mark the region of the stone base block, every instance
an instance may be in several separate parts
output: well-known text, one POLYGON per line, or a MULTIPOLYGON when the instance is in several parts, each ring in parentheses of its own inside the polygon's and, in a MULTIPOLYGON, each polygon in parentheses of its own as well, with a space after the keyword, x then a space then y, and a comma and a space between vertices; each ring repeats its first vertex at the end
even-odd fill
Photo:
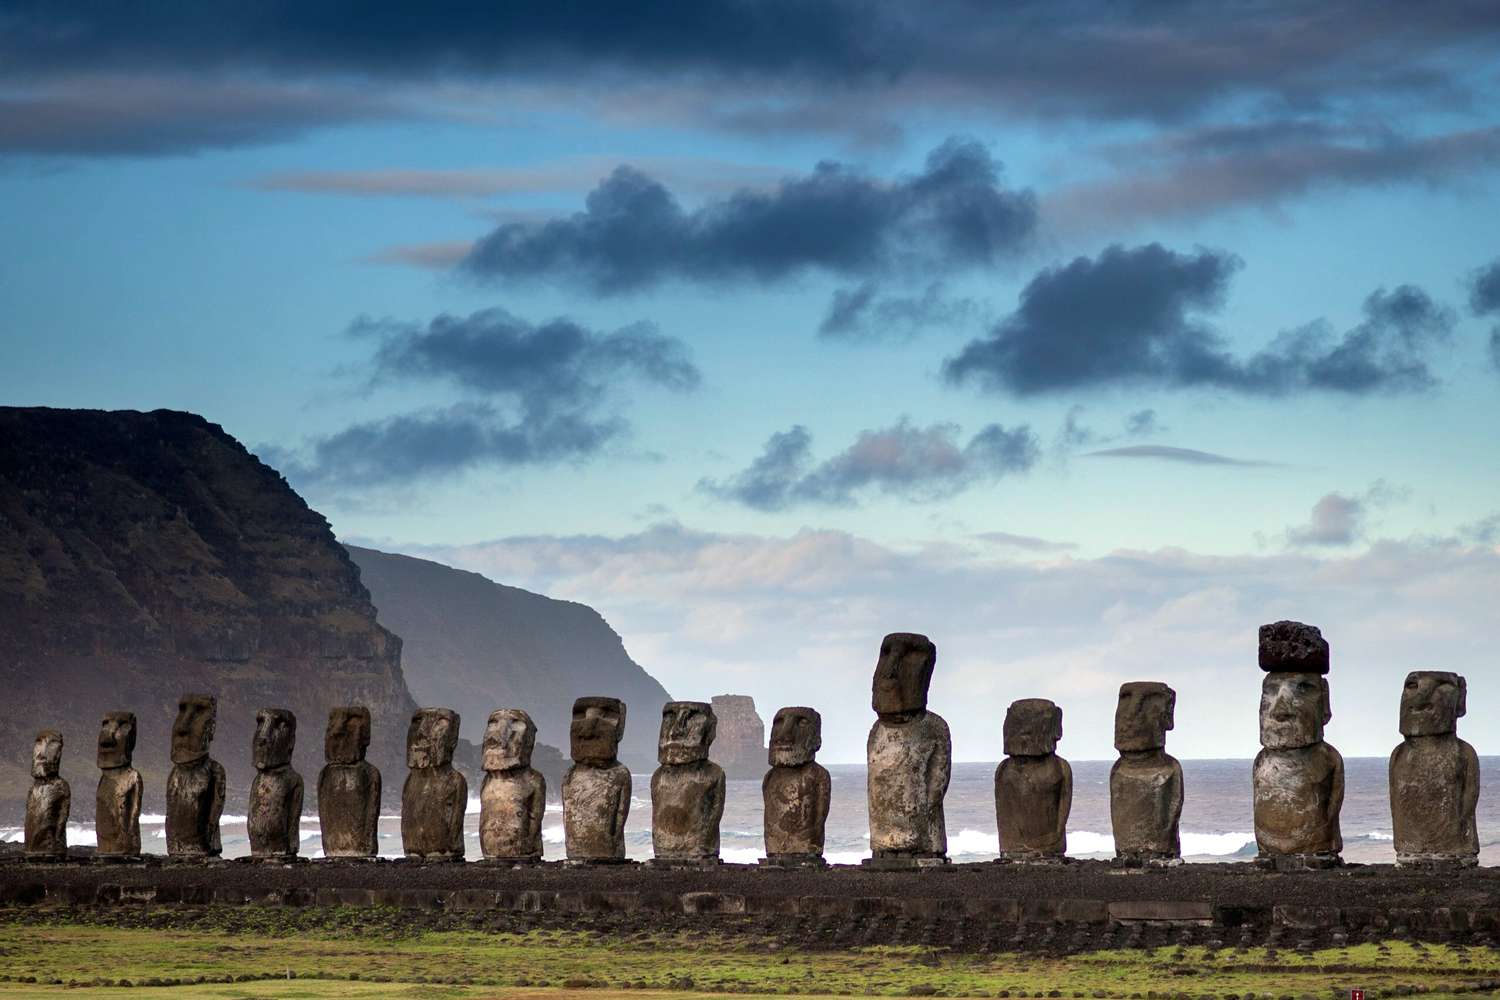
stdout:
POLYGON ((1323 870, 1341 867, 1343 863, 1342 858, 1336 853, 1310 853, 1308 854, 1259 854, 1254 861, 1255 866, 1262 869, 1280 872, 1323 870))
POLYGON ((692 870, 717 869, 722 863, 719 857, 710 858, 653 858, 644 862, 645 866, 652 869, 665 870, 692 870))
POLYGON ((1179 856, 1160 854, 1130 854, 1126 855, 1117 855, 1109 861, 1111 866, 1117 868, 1140 870, 1158 870, 1176 867, 1184 864, 1183 859, 1179 856))
POLYGON ((587 868, 617 866, 638 864, 630 858, 567 858, 561 864, 566 868, 587 868))
POLYGON ((325 855, 320 858, 311 859, 314 863, 321 864, 341 863, 362 864, 387 860, 373 854, 371 855, 325 855))
POLYGON ((1005 864, 1037 865, 1044 866, 1049 865, 1054 866, 1066 864, 1068 860, 1064 855, 1054 854, 1047 854, 1031 851, 1002 852, 995 862, 1005 864))
POLYGON ((142 865, 146 864, 146 858, 140 855, 101 854, 96 853, 91 859, 92 863, 98 865, 142 865))
POLYGON ((773 854, 759 859, 758 863, 761 867, 787 869, 822 869, 828 867, 828 863, 822 855, 803 854, 773 854))
POLYGON ((1436 871, 1450 871, 1478 867, 1478 856, 1467 854, 1461 855, 1405 854, 1398 852, 1396 863, 1397 868, 1436 871))
POLYGON ((868 858, 861 861, 861 866, 867 869, 881 871, 948 870, 954 869, 948 856, 922 856, 886 855, 868 858))
POLYGON ((26 853, 22 855, 24 860, 27 864, 59 864, 68 862, 70 859, 67 854, 47 853, 40 853, 36 854, 26 853))
POLYGON ((529 867, 545 863, 541 857, 509 858, 491 857, 480 858, 476 863, 492 867, 500 867, 504 868, 515 867, 529 867))
POLYGON ((406 861, 416 863, 462 863, 466 860, 463 853, 442 852, 425 855, 408 853, 404 856, 406 861))
POLYGON ((233 859, 239 863, 245 863, 269 866, 286 865, 293 865, 307 863, 307 859, 297 854, 266 854, 264 855, 252 855, 233 859))

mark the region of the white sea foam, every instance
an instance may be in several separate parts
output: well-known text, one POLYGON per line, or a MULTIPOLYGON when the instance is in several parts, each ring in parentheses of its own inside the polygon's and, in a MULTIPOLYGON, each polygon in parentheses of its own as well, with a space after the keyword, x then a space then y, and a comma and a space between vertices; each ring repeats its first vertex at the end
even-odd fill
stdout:
POLYGON ((1115 851, 1113 835, 1081 830, 1067 832, 1067 854, 1072 857, 1090 857, 1099 856, 1112 857, 1115 851))
POLYGON ((1366 840, 1384 841, 1388 842, 1394 840, 1394 834, 1381 831, 1371 831, 1364 835, 1366 840))
POLYGON ((1240 852, 1248 845, 1253 845, 1255 841, 1253 833, 1240 832, 1218 833, 1202 833, 1184 832, 1179 835, 1182 853, 1185 857, 1196 856, 1231 856, 1240 852))
POLYGON ((557 844, 564 843, 565 839, 565 831, 563 826, 554 826, 552 827, 545 827, 542 831, 542 838, 544 843, 557 844))
POLYGON ((948 838, 948 852, 951 857, 966 855, 997 855, 999 851, 998 834, 965 828, 948 838))

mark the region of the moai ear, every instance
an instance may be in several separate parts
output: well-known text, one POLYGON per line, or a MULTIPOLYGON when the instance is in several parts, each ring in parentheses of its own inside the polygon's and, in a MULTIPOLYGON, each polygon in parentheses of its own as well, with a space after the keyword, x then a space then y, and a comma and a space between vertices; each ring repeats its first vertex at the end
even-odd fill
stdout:
POLYGON ((1456 712, 1456 717, 1462 717, 1466 715, 1467 685, 1466 678, 1461 675, 1457 675, 1458 696, 1456 712))
POLYGON ((1322 697, 1322 722, 1325 726, 1330 722, 1332 717, 1330 691, 1329 686, 1325 677, 1320 676, 1318 679, 1322 697))
POLYGON ((1062 719, 1063 715, 1061 707, 1056 707, 1054 717, 1054 740, 1061 741, 1063 734, 1062 719))
POLYGON ((1175 713, 1176 693, 1174 689, 1167 688, 1166 693, 1166 705, 1164 715, 1164 729, 1170 731, 1174 729, 1175 725, 1175 713))

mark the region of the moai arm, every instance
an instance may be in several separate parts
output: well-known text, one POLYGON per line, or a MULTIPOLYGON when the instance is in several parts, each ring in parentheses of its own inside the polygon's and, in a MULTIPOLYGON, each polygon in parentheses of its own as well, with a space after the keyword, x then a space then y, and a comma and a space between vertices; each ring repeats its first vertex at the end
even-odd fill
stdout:
POLYGON ((726 777, 722 769, 715 768, 718 772, 714 781, 708 792, 708 812, 710 823, 710 828, 715 831, 716 838, 721 821, 725 806, 726 796, 726 777))
POLYGON ((814 764, 816 777, 815 784, 815 814, 819 819, 818 829, 820 833, 817 842, 820 849, 823 845, 824 841, 823 837, 824 825, 829 814, 831 801, 831 778, 829 772, 822 765, 814 764))
POLYGON ((927 779, 926 785, 929 796, 929 810, 936 810, 942 803, 951 779, 951 740, 948 736, 947 724, 942 724, 943 739, 936 741, 937 745, 928 760, 927 779))
POLYGON ((212 854, 219 854, 222 850, 220 830, 220 821, 225 801, 226 787, 226 778, 223 766, 216 761, 210 760, 212 789, 207 819, 208 846, 212 854))
POLYGON ((1475 853, 1480 849, 1475 818, 1481 779, 1479 762, 1476 751, 1468 742, 1459 740, 1466 766, 1462 796, 1462 813, 1464 828, 1464 837, 1467 847, 1475 853))
POLYGON ((1185 786, 1182 767, 1179 761, 1174 758, 1170 758, 1172 763, 1171 790, 1169 798, 1169 812, 1168 816, 1169 826, 1175 828, 1179 825, 1185 798, 1185 786))
POLYGON ((525 842, 529 844, 538 844, 546 805, 546 784, 545 777, 538 772, 534 772, 535 778, 528 800, 526 837, 525 842))
POLYGON ((289 834, 288 849, 294 853, 298 850, 300 842, 300 823, 304 801, 304 781, 300 774, 296 774, 293 790, 289 800, 288 820, 289 834))
POLYGON ((1333 848, 1335 852, 1343 850, 1343 843, 1339 819, 1345 792, 1345 781, 1344 764, 1341 754, 1329 745, 1327 748, 1333 759, 1332 776, 1332 785, 1328 799, 1327 821, 1334 833, 1333 840, 1333 848))
POLYGON ((450 786, 453 791, 449 804, 449 823, 448 828, 451 838, 448 849, 461 857, 464 852, 464 819, 467 803, 467 781, 463 774, 455 769, 453 773, 454 779, 450 786))
POLYGON ((1055 830, 1055 835, 1059 843, 1065 843, 1067 823, 1071 809, 1073 788, 1073 776, 1071 767, 1067 760, 1059 757, 1058 761, 1061 767, 1062 779, 1059 791, 1059 807, 1057 811, 1057 824, 1055 830))
POLYGON ((370 765, 371 778, 370 783, 371 791, 364 819, 364 828, 366 832, 365 843, 372 845, 372 849, 376 849, 378 845, 378 825, 383 792, 381 772, 376 768, 370 765))
POLYGON ((617 787, 614 822, 612 832, 615 838, 623 837, 630 806, 633 789, 631 777, 628 770, 622 767, 624 777, 617 787))

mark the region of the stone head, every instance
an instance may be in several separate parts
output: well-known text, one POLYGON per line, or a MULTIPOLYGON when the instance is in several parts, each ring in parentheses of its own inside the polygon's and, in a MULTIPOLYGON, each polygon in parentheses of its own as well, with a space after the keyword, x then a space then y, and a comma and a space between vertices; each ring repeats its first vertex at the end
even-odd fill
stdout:
POLYGON ((1294 749, 1313 745, 1323 740, 1324 727, 1331 718, 1331 706, 1327 679, 1315 673, 1292 671, 1277 671, 1266 674, 1263 681, 1259 713, 1261 745, 1268 749, 1294 749))
POLYGON ((443 708, 420 708, 413 714, 407 733, 407 767, 416 770, 450 766, 459 738, 460 717, 454 710, 443 708))
POLYGON ((1144 681, 1122 683, 1115 715, 1114 745, 1119 752, 1147 751, 1166 747, 1166 733, 1175 727, 1175 691, 1165 683, 1144 681))
POLYGON ((258 770, 269 770, 289 765, 293 754, 296 731, 296 717, 289 709, 262 709, 257 712, 256 725, 252 746, 253 765, 258 770))
POLYGON ((1413 671, 1406 677, 1400 705, 1400 731, 1403 736, 1423 736, 1444 735, 1456 732, 1457 720, 1466 714, 1466 679, 1457 673, 1441 671, 1413 671))
POLYGON ((576 699, 573 706, 570 728, 570 754, 573 761, 599 765, 611 764, 616 758, 626 722, 626 704, 617 698, 589 696, 576 699))
POLYGON ((500 709, 489 715, 483 742, 483 770, 488 771, 505 771, 517 768, 529 767, 536 742, 537 729, 533 721, 525 711, 517 709, 500 709))
POLYGON ((97 766, 102 769, 112 769, 131 766, 136 740, 136 718, 133 713, 121 711, 107 713, 103 716, 97 741, 97 766))
POLYGON ((189 694, 180 699, 176 718, 172 728, 171 758, 174 764, 190 764, 207 757, 215 731, 217 702, 214 696, 189 694))
POLYGON ((709 757, 709 749, 716 735, 716 717, 710 704, 701 702, 675 701, 666 703, 663 708, 658 748, 658 761, 664 765, 680 765, 705 760, 709 757))
POLYGON ((872 706, 875 712, 888 721, 899 721, 925 710, 936 657, 936 646, 924 635, 912 633, 890 633, 883 639, 872 685, 872 706))
POLYGON ((805 765, 812 762, 821 746, 821 715, 810 707, 793 706, 778 709, 772 724, 768 751, 769 763, 773 766, 793 767, 805 765))
POLYGON ((1003 726, 1004 753, 1014 756, 1044 756, 1055 752, 1056 745, 1062 736, 1062 709, 1048 699, 1033 698, 1017 700, 1009 706, 1003 726))
POLYGON ((1293 621, 1284 620, 1260 626, 1259 630, 1258 657, 1260 668, 1267 672, 1298 672, 1325 675, 1329 672, 1330 660, 1329 645, 1317 627, 1293 621))
POLYGON ((43 730, 37 733, 32 754, 32 778, 39 780, 49 780, 59 777, 62 751, 64 743, 62 734, 55 730, 43 730))
POLYGON ((328 763, 339 764, 352 764, 364 761, 371 737, 371 716, 368 708, 363 706, 341 706, 330 709, 325 739, 325 756, 328 763))

